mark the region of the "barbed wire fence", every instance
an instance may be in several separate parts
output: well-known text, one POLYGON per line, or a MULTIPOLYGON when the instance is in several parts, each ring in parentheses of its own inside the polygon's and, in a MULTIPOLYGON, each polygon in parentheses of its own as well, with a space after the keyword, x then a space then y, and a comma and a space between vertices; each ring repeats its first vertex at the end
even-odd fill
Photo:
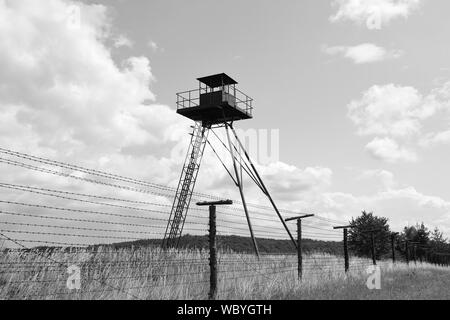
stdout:
MULTIPOLYGON (((204 299, 211 295, 211 253, 208 249, 209 225, 209 208, 191 207, 184 228, 185 240, 180 249, 162 250, 161 245, 170 212, 175 188, 5 149, 0 147, 0 163, 8 168, 15 181, 0 181, 0 299, 181 299, 185 298, 204 299), (29 174, 27 179, 22 178, 25 170, 29 174)), ((282 283, 297 283, 299 258, 293 245, 270 207, 259 204, 248 204, 261 254, 259 258, 253 254, 245 218, 239 206, 241 202, 235 201, 233 206, 219 208, 216 219, 217 237, 216 291, 214 296, 233 298, 238 293, 250 296, 256 287, 269 294, 271 288, 282 283)), ((345 262, 342 233, 332 228, 344 222, 317 215, 302 224, 303 247, 302 278, 320 280, 328 276, 345 275, 345 262), (333 243, 335 247, 324 246, 322 251, 317 249, 321 243, 333 243)), ((449 256, 438 252, 417 255, 417 249, 426 250, 418 244, 412 244, 406 249, 404 259, 408 262, 419 260, 448 266, 449 256)), ((361 272, 373 262, 369 259, 359 257, 348 247, 350 271, 361 272)), ((195 192, 192 201, 220 200, 216 196, 195 192)), ((298 212, 290 210, 280 210, 286 218, 297 216, 298 212)))

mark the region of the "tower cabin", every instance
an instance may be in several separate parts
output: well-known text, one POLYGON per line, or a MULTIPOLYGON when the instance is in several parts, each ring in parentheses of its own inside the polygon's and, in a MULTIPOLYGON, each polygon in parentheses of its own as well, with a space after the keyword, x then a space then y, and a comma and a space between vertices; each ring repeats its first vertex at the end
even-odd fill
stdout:
POLYGON ((224 73, 198 78, 199 84, 198 89, 184 92, 177 94, 177 113, 197 122, 202 122, 203 127, 209 127, 230 122, 248 119, 252 118, 253 107, 252 106, 253 100, 236 88, 237 82, 224 73))

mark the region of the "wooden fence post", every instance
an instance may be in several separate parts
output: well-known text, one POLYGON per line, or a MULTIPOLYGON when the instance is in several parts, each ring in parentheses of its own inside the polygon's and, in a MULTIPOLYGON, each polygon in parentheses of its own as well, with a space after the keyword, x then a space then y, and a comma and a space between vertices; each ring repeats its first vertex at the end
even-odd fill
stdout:
POLYGON ((344 244, 344 256, 345 272, 347 273, 349 270, 349 262, 348 245, 348 230, 346 227, 343 231, 343 235, 344 239, 343 238, 344 244))
POLYGON ((302 219, 312 217, 315 215, 313 214, 309 214, 298 217, 296 217, 285 219, 285 222, 287 222, 295 220, 297 221, 297 245, 298 265, 298 278, 301 282, 303 275, 303 269, 302 248, 302 219))
POLYGON ((417 258, 416 253, 417 255, 417 249, 416 251, 417 247, 416 244, 414 244, 413 249, 413 256, 415 266, 417 263, 417 258))
POLYGON ((200 202, 196 204, 199 206, 209 206, 209 255, 210 277, 210 285, 209 300, 215 300, 217 296, 217 253, 216 236, 217 232, 216 225, 216 205, 231 205, 234 203, 230 200, 220 200, 222 201, 206 202, 200 202))
POLYGON ((217 288, 217 254, 216 249, 217 251, 216 244, 216 208, 213 204, 209 208, 209 249, 210 255, 209 259, 210 267, 210 285, 209 300, 216 300, 217 288))
POLYGON ((333 227, 334 230, 341 229, 343 229, 343 237, 344 257, 344 262, 345 272, 347 273, 349 270, 349 263, 348 244, 348 230, 349 228, 353 228, 353 226, 349 225, 347 226, 341 226, 333 227))
POLYGON ((408 240, 406 240, 405 245, 406 257, 406 261, 409 266, 409 259, 410 261, 409 256, 409 251, 408 240))
POLYGON ((371 232, 371 252, 373 265, 374 265, 378 264, 376 262, 376 256, 375 245, 374 232, 371 232))
POLYGON ((303 220, 299 219, 297 221, 297 244, 298 264, 298 279, 301 280, 302 280, 303 273, 303 269, 302 250, 302 221, 303 220))
POLYGON ((394 265, 396 261, 395 252, 395 234, 392 234, 391 237, 391 243, 392 257, 392 261, 394 265))

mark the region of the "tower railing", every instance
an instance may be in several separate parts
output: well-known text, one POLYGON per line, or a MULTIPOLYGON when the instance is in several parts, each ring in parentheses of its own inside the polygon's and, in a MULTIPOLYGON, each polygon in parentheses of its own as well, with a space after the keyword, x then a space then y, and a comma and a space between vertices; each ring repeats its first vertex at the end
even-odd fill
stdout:
MULTIPOLYGON (((220 88, 210 92, 222 91, 222 102, 230 102, 230 98, 231 96, 234 103, 230 103, 231 106, 243 112, 249 116, 252 116, 253 112, 253 99, 238 89, 234 88, 228 93, 220 88)), ((177 110, 196 107, 200 106, 200 95, 209 92, 204 88, 199 88, 193 90, 177 93, 177 110)))

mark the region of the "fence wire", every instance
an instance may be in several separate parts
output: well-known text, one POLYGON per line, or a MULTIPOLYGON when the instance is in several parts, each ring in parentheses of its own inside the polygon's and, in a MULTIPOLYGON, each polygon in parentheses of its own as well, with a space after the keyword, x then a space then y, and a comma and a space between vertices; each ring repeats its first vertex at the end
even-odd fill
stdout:
MULTIPOLYGON (((35 174, 35 186, 0 180, 0 299, 204 299, 208 297, 211 276, 208 246, 208 208, 191 207, 184 226, 184 235, 179 249, 161 249, 176 188, 154 183, 0 148, 0 164, 9 167, 11 178, 25 171, 35 174)), ((246 219, 239 201, 235 201, 234 205, 218 208, 217 216, 218 278, 218 297, 230 298, 257 288, 270 290, 281 283, 298 284, 298 259, 296 247, 271 207, 258 204, 248 204, 254 234, 261 254, 256 256, 251 240, 246 219)), ((333 226, 347 223, 332 218, 317 215, 302 224, 303 279, 317 280, 345 274, 342 231, 333 230, 333 226)), ((361 272, 372 263, 371 259, 358 257, 357 253, 350 250, 350 269, 355 272, 361 272)), ((449 262, 449 255, 434 253, 428 260, 437 263, 449 262)), ((220 197, 196 192, 193 196, 194 201, 216 200, 220 197)), ((398 243, 399 258, 417 260, 417 253, 401 251, 402 247, 398 243)), ((281 213, 286 219, 298 215, 295 211, 281 209, 281 213)), ((291 234, 296 235, 295 225, 287 225, 291 234)), ((415 251, 429 249, 417 244, 415 251)))

